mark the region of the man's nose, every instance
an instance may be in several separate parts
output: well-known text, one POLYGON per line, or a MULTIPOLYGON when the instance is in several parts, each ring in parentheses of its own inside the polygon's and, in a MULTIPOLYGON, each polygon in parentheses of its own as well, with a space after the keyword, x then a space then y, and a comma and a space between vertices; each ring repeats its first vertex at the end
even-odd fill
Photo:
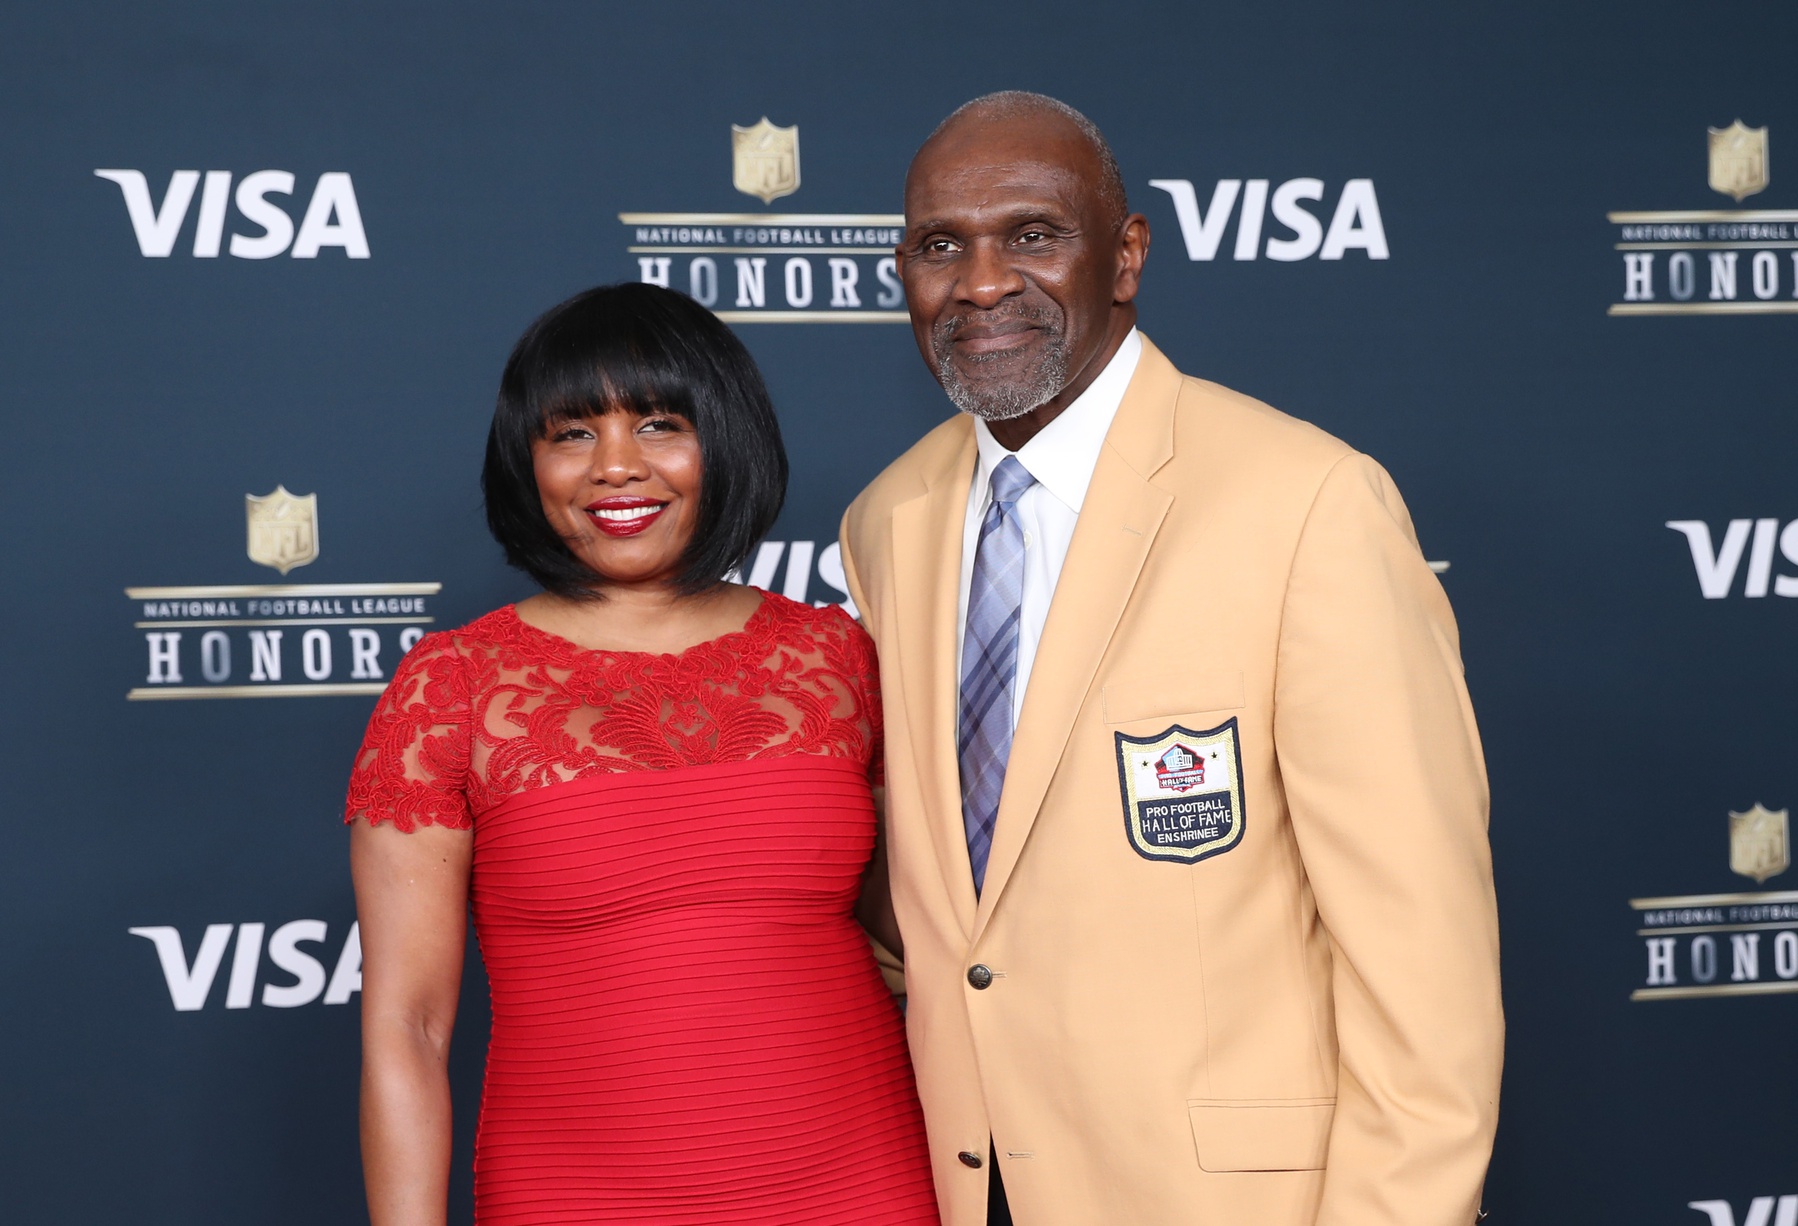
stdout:
POLYGON ((1006 298, 1023 290, 1025 282, 1009 259, 1002 243, 979 241, 971 245, 964 260, 958 288, 960 298, 981 309, 991 309, 1006 298))

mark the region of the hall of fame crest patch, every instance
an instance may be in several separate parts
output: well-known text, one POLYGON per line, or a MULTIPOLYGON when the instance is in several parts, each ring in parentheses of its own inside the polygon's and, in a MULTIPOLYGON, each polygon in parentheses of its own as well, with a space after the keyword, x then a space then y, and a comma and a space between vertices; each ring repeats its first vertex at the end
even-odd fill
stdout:
POLYGON ((1245 818, 1237 721, 1233 718, 1216 728, 1198 733, 1176 725, 1158 736, 1142 738, 1115 733, 1116 749, 1126 831, 1132 849, 1146 859, 1193 863, 1235 848, 1242 838, 1245 818))

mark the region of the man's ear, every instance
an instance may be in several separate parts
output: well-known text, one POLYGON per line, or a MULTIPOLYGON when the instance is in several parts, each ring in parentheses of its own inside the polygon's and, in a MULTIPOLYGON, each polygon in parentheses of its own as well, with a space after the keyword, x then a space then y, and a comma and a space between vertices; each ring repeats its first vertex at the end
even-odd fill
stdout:
POLYGON ((1140 280, 1150 243, 1149 223, 1144 215, 1137 213, 1128 216, 1121 227, 1117 242, 1117 272, 1114 282, 1114 301, 1121 304, 1133 301, 1140 287, 1140 280))

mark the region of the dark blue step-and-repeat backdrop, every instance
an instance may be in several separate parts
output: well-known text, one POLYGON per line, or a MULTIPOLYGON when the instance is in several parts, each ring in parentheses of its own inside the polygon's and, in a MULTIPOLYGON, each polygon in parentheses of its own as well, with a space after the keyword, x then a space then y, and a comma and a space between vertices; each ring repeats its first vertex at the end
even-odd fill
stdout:
MULTIPOLYGON (((812 602, 845 602, 834 527, 856 490, 949 409, 914 351, 891 258, 908 156, 952 106, 996 87, 1038 88, 1083 108, 1107 131, 1154 236, 1141 322, 1179 365, 1321 424, 1388 465, 1461 617, 1469 677, 1489 749, 1511 1039, 1500 1137, 1486 1201, 1501 1222, 1783 1226, 1798 1222, 1798 887, 1787 820, 1798 791, 1798 11, 1778 5, 1307 3, 848 6, 767 1, 732 5, 15 5, 0 16, 0 546, 5 811, 0 870, 0 1214, 27 1223, 318 1223, 362 1220, 355 1117, 360 953, 338 804, 372 699, 411 642, 526 593, 485 534, 475 480, 499 368, 532 316, 583 286, 638 277, 689 291, 736 326, 767 372, 794 460, 789 508, 745 578, 812 602)), ((460 1216, 483 1049, 485 990, 473 965, 455 1051, 460 1216)))

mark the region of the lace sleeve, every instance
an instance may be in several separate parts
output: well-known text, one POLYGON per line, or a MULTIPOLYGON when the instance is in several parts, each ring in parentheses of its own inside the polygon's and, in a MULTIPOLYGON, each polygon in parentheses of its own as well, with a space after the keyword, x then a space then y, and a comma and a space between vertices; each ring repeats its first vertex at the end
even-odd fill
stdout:
POLYGON ((346 824, 362 817, 374 825, 387 820, 404 833, 424 824, 467 830, 473 824, 467 796, 467 774, 470 758, 470 716, 469 669, 450 634, 430 634, 402 659, 373 713, 351 774, 345 812, 346 824))

